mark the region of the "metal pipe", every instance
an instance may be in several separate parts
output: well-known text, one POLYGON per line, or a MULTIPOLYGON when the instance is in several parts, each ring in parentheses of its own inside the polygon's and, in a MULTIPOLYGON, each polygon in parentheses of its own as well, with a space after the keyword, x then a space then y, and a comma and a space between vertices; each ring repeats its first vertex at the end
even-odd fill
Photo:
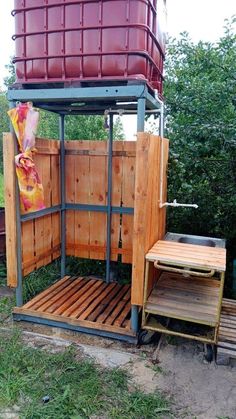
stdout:
POLYGON ((175 200, 171 203, 167 202, 162 203, 161 201, 160 205, 160 208, 162 208, 166 206, 175 207, 186 207, 193 208, 197 209, 198 207, 198 205, 196 204, 186 204, 178 203, 175 198, 175 200))
POLYGON ((137 108, 137 132, 144 132, 145 125, 145 121, 146 103, 146 99, 145 97, 141 97, 138 99, 137 108))
POLYGON ((138 324, 138 306, 136 305, 132 305, 131 308, 131 328, 133 332, 137 333, 139 329, 138 324))
POLYGON ((61 277, 63 278, 65 275, 66 267, 65 269, 66 263, 66 233, 65 229, 66 227, 65 218, 66 214, 65 213, 66 209, 65 202, 65 146, 64 142, 65 138, 65 116, 60 114, 59 125, 60 147, 60 173, 61 195, 61 277))
POLYGON ((109 283, 110 281, 110 270, 111 248, 111 229, 112 207, 112 165, 113 143, 113 114, 109 114, 109 129, 108 152, 108 180, 107 203, 107 235, 106 258, 106 282, 109 283))
MULTIPOLYGON (((23 305, 23 284, 22 263, 22 244, 21 239, 22 235, 21 226, 21 222, 20 199, 20 195, 18 183, 16 174, 15 176, 15 180, 16 202, 16 235, 17 257, 17 276, 16 299, 16 305, 19 307, 23 305)), ((15 155, 19 154, 18 153, 18 146, 17 139, 12 125, 10 122, 10 132, 12 133, 14 140, 15 155)), ((15 107, 15 102, 11 101, 9 104, 9 108, 11 109, 15 107)))

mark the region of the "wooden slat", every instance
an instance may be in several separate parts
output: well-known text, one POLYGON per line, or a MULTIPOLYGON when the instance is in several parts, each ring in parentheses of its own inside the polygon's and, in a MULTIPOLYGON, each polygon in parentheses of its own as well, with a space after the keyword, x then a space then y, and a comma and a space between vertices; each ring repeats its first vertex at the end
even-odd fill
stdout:
POLYGON ((134 220, 133 243, 133 251, 132 290, 132 304, 137 305, 141 305, 143 300, 144 267, 145 250, 145 236, 147 216, 147 210, 146 205, 147 201, 148 179, 148 173, 147 169, 149 162, 149 156, 150 136, 144 133, 138 135, 136 146, 136 166, 135 171, 136 175, 135 184, 135 199, 134 220))
MULTIPOLYGON (((131 154, 133 151, 134 155, 130 156, 123 157, 122 162, 123 169, 122 184, 122 203, 124 207, 134 208, 135 179, 135 160, 136 146, 136 142, 131 142, 126 141, 124 144, 125 150, 128 150, 131 154)), ((122 248, 131 251, 129 255, 124 254, 122 257, 122 263, 132 263, 133 236, 134 215, 122 214, 121 236, 122 244, 122 248)))
POLYGON ((97 322, 102 323, 106 322, 106 320, 111 314, 116 307, 120 300, 122 300, 127 293, 130 287, 129 285, 124 285, 122 288, 114 298, 112 301, 106 308, 103 312, 102 315, 101 313, 97 319, 97 322))
POLYGON ((219 248, 213 248, 204 246, 194 245, 169 241, 162 241, 160 240, 151 248, 146 256, 147 259, 152 261, 157 260, 161 263, 169 263, 184 266, 189 266, 194 268, 205 269, 215 269, 219 271, 224 271, 226 266, 226 250, 219 248))
POLYGON ((112 283, 105 286, 103 291, 82 313, 76 317, 81 320, 85 320, 98 306, 113 290, 116 286, 116 284, 114 283, 112 283))
POLYGON ((62 285, 65 286, 67 285, 64 283, 69 283, 69 281, 68 281, 70 277, 68 276, 66 276, 60 280, 56 282, 48 288, 35 297, 25 304, 24 303, 24 308, 30 308, 36 304, 36 303, 41 302, 44 297, 48 296, 58 288, 62 285))
MULTIPOLYGON (((122 182, 123 174, 122 157, 118 156, 114 156, 112 160, 112 206, 121 206, 121 202, 122 182)), ((118 261, 118 256, 116 252, 113 252, 113 248, 118 248, 119 246, 120 235, 121 225, 120 218, 120 214, 112 214, 111 225, 111 260, 118 261)), ((115 141, 113 144, 113 151, 123 151, 124 141, 115 141)))
POLYGON ((90 302, 89 298, 95 293, 97 289, 101 287, 102 284, 101 281, 95 281, 94 284, 90 287, 88 289, 78 300, 62 313, 62 316, 66 317, 71 316, 72 313, 77 313, 77 309, 79 311, 81 307, 81 305, 85 302, 86 307, 87 307, 88 299, 90 302))
POLYGON ((105 297, 96 309, 88 316, 88 320, 91 321, 95 321, 100 314, 104 312, 104 311, 109 305, 122 287, 120 285, 116 284, 116 285, 109 294, 105 297))
MULTIPOLYGON (((42 159, 42 180, 44 191, 44 200, 46 208, 51 207, 52 203, 52 194, 51 171, 51 163, 50 156, 48 155, 44 155, 42 159)), ((44 263, 45 265, 49 264, 52 260, 52 258, 50 254, 50 251, 52 247, 52 221, 51 214, 43 217, 44 225, 44 252, 48 252, 48 256, 44 258, 44 263)))
POLYGON ((34 222, 35 221, 31 220, 30 221, 24 222, 21 227, 22 231, 22 262, 23 274, 24 276, 28 274, 33 271, 36 267, 35 256, 35 237, 34 226, 34 222))
MULTIPOLYGON (((135 305, 142 305, 143 301, 144 273, 145 259, 145 255, 158 239, 163 238, 165 230, 165 208, 160 209, 159 204, 160 172, 160 137, 155 136, 143 133, 139 133, 137 142, 136 159, 135 203, 134 223, 133 246, 133 262, 132 285, 132 291, 131 302, 135 305)), ((164 171, 166 171, 168 152, 168 140, 164 140, 164 171)), ((149 287, 151 288, 155 280, 155 272, 153 272, 149 279, 149 287)), ((163 194, 163 199, 166 200, 166 188, 164 183, 163 194)), ((166 173, 164 173, 164 181, 165 182, 166 173)))
MULTIPOLYGON (((66 155, 65 162, 65 170, 66 186, 65 184, 66 192, 66 202, 69 203, 75 203, 75 161, 74 156, 68 155, 66 155)), ((66 210, 66 242, 73 243, 74 243, 75 239, 75 211, 70 210, 66 210)), ((70 256, 74 256, 75 252, 72 248, 69 254, 70 256)), ((71 142, 66 142, 67 146, 71 142)))
MULTIPOLYGON (((52 206, 59 205, 60 203, 60 165, 59 156, 55 155, 51 155, 51 171, 52 193, 52 206)), ((54 247, 60 244, 60 213, 56 213, 51 215, 52 221, 52 246, 54 247)), ((53 253, 52 258, 53 260, 60 256, 60 250, 53 253)))
POLYGON ((4 175, 4 187, 5 209, 5 227, 6 235, 7 279, 7 283, 9 287, 17 287, 17 247, 16 224, 16 179, 14 159, 15 154, 14 139, 12 134, 8 133, 3 133, 3 153, 4 175))
POLYGON ((117 318, 114 323, 117 326, 121 327, 123 323, 127 317, 130 313, 131 309, 131 305, 129 300, 119 316, 117 318))
POLYGON ((118 303, 116 307, 110 316, 106 319, 105 324, 110 325, 112 325, 116 319, 120 314, 126 305, 127 303, 130 299, 131 292, 130 289, 129 289, 124 296, 118 303))
POLYGON ((80 299, 83 294, 84 294, 95 284, 96 280, 90 279, 92 280, 88 280, 84 281, 83 288, 78 292, 77 292, 74 294, 58 307, 54 312, 54 314, 58 314, 58 315, 63 313, 67 310, 76 302, 80 299))
POLYGON ((82 304, 75 310, 71 313, 70 317, 73 318, 79 318, 86 309, 89 308, 94 301, 95 301, 96 304, 97 297, 99 297, 103 292, 106 288, 106 283, 102 282, 100 284, 92 294, 90 294, 90 296, 85 299, 84 300, 82 304))
MULTIPOLYGON (((96 205, 107 205, 107 156, 90 156, 90 177, 89 181, 90 185, 90 203, 96 205)), ((104 246, 106 242, 106 221, 107 217, 106 214, 97 212, 90 212, 90 245, 99 245, 104 246)), ((91 150, 98 151, 107 151, 107 142, 101 141, 96 142, 91 140, 90 146, 91 150)), ((90 251, 90 259, 105 259, 105 252, 100 252, 90 251)))
MULTIPOLYGON (((75 161, 75 203, 84 204, 90 203, 90 196, 89 173, 90 170, 89 165, 89 157, 86 155, 74 155, 75 161)), ((75 256, 85 258, 89 258, 89 249, 82 246, 89 246, 90 230, 90 213, 87 211, 75 211, 75 242, 74 240, 75 247, 75 256)), ((86 147, 89 149, 90 145, 90 141, 77 141, 75 142, 71 142, 70 146, 77 151, 82 150, 86 147)))
POLYGON ((162 274, 155 287, 148 298, 145 310, 154 314, 160 314, 169 317, 177 318, 195 322, 203 322, 213 324, 217 322, 217 313, 219 294, 220 290, 219 281, 201 278, 185 278, 181 275, 165 273, 162 274))

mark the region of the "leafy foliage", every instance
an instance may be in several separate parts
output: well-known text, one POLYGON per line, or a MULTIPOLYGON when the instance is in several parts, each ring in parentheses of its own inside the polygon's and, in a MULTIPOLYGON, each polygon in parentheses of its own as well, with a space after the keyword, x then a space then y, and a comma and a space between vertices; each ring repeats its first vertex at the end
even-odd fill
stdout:
POLYGON ((180 202, 199 204, 199 209, 169 209, 169 230, 188 233, 220 237, 231 239, 236 238, 236 226, 235 222, 236 204, 235 182, 236 178, 236 45, 236 37, 233 31, 236 19, 232 19, 226 23, 224 36, 215 44, 200 42, 196 45, 192 43, 187 34, 183 33, 179 40, 171 40, 168 50, 166 69, 165 93, 167 108, 167 136, 171 139, 170 154, 169 187, 169 200, 176 198, 180 202))

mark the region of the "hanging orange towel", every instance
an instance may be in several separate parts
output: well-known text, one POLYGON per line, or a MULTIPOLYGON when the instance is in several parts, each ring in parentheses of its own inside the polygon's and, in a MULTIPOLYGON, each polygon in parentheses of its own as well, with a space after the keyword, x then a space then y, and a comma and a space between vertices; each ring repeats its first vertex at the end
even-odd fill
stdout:
POLYGON ((21 212, 23 214, 36 211, 45 208, 44 201, 43 187, 35 167, 33 160, 33 151, 35 151, 35 138, 39 117, 39 112, 33 109, 32 103, 27 103, 21 104, 20 102, 17 107, 10 110, 8 112, 17 137, 21 153, 15 157, 16 170, 20 192, 21 212))

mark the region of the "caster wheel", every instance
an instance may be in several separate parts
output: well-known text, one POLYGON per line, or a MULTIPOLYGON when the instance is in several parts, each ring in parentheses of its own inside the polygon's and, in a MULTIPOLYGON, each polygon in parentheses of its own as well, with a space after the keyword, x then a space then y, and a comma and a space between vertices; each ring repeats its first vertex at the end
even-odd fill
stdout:
POLYGON ((204 350, 205 354, 204 357, 207 362, 211 363, 213 361, 214 355, 214 346, 210 344, 206 344, 205 346, 204 344, 204 350))
POLYGON ((138 336, 138 346, 151 344, 151 343, 155 342, 157 337, 157 333, 152 331, 145 330, 141 330, 138 336))

